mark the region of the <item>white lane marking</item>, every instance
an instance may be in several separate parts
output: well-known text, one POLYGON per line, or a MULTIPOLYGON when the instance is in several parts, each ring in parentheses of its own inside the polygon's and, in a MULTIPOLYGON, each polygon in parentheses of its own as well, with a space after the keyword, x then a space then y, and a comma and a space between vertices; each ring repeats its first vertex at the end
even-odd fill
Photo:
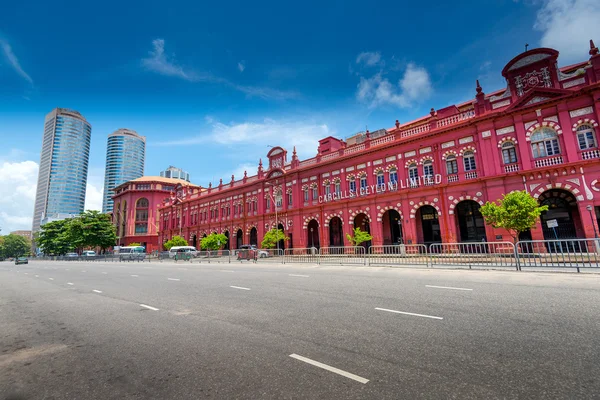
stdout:
POLYGON ((415 316, 429 318, 434 319, 443 320, 443 317, 433 316, 421 314, 406 312, 388 309, 382 308, 374 308, 377 310, 383 311, 400 314, 415 316))
POLYGON ((309 276, 309 275, 293 274, 288 274, 289 276, 298 277, 304 277, 308 278, 309 276))
POLYGON ((152 269, 152 267, 142 267, 145 269, 152 269))
POLYGON ((154 311, 158 311, 160 309, 153 307, 143 304, 140 304, 140 306, 154 311))
POLYGON ((139 277, 139 275, 131 275, 131 277, 139 277))
POLYGON ((86 272, 86 270, 82 270, 81 272, 86 272))
POLYGON ((49 278, 49 280, 54 280, 54 278, 49 278))
POLYGON ((39 275, 35 275, 35 277, 39 277, 39 275))
POLYGON ((236 286, 230 286, 230 288, 232 288, 244 290, 252 290, 249 288, 242 287, 236 286))
POLYGON ((187 268, 177 268, 180 270, 187 270, 187 268))
POLYGON ((98 293, 102 293, 102 291, 98 290, 94 290, 96 289, 92 290, 93 292, 98 293))
POLYGON ((107 274, 107 272, 102 272, 102 274, 107 274))
POLYGON ((168 280, 175 281, 180 281, 180 279, 176 278, 167 278, 168 280))
POLYGON ((69 269, 65 269, 65 271, 69 271, 69 269))
POLYGON ((26 271, 24 274, 28 275, 28 273, 26 271))
POLYGON ((307 363, 312 365, 326 370, 337 374, 364 384, 368 383, 369 380, 359 376, 325 364, 313 360, 296 354, 291 354, 290 357, 307 363))
POLYGON ((69 285, 75 285, 73 283, 69 282, 66 283, 69 285))
POLYGON ((218 270, 221 272, 225 272, 232 273, 236 271, 231 270, 218 270))
POLYGON ((428 285, 424 285, 429 288, 447 289, 456 290, 467 291, 471 291, 474 289, 467 288, 449 287, 442 286, 428 285))

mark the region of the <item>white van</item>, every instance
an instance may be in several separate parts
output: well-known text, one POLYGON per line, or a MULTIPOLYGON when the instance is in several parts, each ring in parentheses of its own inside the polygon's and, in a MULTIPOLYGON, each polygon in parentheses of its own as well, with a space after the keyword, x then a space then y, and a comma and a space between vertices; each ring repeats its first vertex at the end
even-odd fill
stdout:
POLYGON ((145 247, 141 246, 129 246, 125 247, 120 247, 118 252, 120 260, 143 260, 146 256, 145 247))
POLYGON ((191 246, 173 246, 169 251, 169 257, 174 259, 176 254, 182 255, 185 254, 190 254, 194 257, 198 256, 198 252, 195 247, 191 246))

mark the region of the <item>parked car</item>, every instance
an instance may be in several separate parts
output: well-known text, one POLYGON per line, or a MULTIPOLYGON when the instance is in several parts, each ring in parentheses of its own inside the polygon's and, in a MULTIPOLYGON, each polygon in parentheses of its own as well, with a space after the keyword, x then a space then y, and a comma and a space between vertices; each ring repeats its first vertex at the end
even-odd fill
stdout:
POLYGON ((252 250, 257 251, 257 257, 261 258, 265 258, 269 257, 269 255, 268 251, 258 249, 255 245, 243 245, 237 250, 252 250))
POLYGON ((28 264, 28 259, 25 257, 19 257, 15 259, 15 265, 26 264, 28 264))
POLYGON ((145 247, 141 246, 129 246, 125 247, 119 247, 119 258, 121 261, 126 260, 144 260, 146 256, 145 247))
POLYGON ((80 256, 76 253, 67 253, 65 256, 68 258, 77 258, 80 256))
POLYGON ((87 257, 95 257, 96 255, 95 251, 87 250, 89 251, 84 251, 82 254, 82 256, 87 257))
POLYGON ((174 259, 176 255, 182 256, 183 255, 190 255, 194 257, 198 257, 198 252, 195 247, 191 246, 173 246, 169 251, 169 257, 174 259))

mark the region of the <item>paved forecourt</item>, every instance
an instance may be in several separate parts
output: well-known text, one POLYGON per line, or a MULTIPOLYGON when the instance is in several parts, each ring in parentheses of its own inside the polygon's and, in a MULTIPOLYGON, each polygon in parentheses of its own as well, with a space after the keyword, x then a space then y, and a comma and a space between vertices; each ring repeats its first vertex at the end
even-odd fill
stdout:
POLYGON ((0 399, 10 395, 63 398, 419 398, 444 397, 477 398, 523 397, 591 397, 600 391, 600 381, 588 372, 599 368, 600 340, 595 332, 600 300, 600 277, 592 275, 367 267, 319 266, 237 263, 227 264, 63 262, 32 262, 26 266, 0 262, 0 335, 2 346, 0 356, 0 399))

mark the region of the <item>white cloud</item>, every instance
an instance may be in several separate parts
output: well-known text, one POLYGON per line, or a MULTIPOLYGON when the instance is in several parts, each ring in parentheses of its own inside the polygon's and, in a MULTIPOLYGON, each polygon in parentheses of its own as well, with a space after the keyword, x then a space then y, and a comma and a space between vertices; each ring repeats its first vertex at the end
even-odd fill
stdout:
MULTIPOLYGON (((259 86, 245 85, 239 85, 227 79, 208 73, 203 73, 189 68, 185 68, 179 65, 174 56, 167 56, 165 52, 165 43, 164 39, 156 39, 152 41, 153 48, 149 53, 149 57, 141 59, 142 66, 150 71, 166 76, 170 76, 180 78, 192 82, 206 82, 224 85, 245 94, 249 97, 256 97, 265 99, 284 100, 298 97, 298 93, 292 91, 288 91, 259 86)), ((238 69, 242 72, 245 68, 245 61, 241 61, 238 65, 238 69)))
POLYGON ((253 148, 259 150, 257 157, 264 157, 268 145, 281 146, 289 150, 291 155, 291 149, 296 145, 298 156, 302 159, 316 156, 319 139, 335 134, 326 124, 313 123, 309 122, 279 121, 271 119, 265 119, 261 122, 223 123, 207 116, 206 121, 211 127, 211 132, 207 135, 201 135, 173 141, 158 143, 158 145, 181 145, 204 144, 208 141, 221 145, 241 149, 245 153, 251 152, 253 148))
POLYGON ((94 210, 101 211, 102 209, 103 194, 104 172, 103 168, 90 168, 88 172, 88 176, 86 190, 85 204, 84 209, 87 210, 94 210))
POLYGON ((381 58, 381 54, 378 52, 363 52, 358 55, 356 59, 356 63, 359 64, 363 63, 365 65, 370 66, 374 66, 378 65, 382 62, 381 58))
POLYGON ((0 164, 0 200, 0 226, 3 235, 15 230, 30 230, 32 226, 32 222, 33 210, 37 186, 38 167, 38 163, 31 161, 21 161, 17 162, 5 161, 0 164))
POLYGON ((156 39, 152 41, 153 50, 149 51, 149 57, 142 59, 142 65, 149 70, 167 76, 175 76, 190 81, 196 81, 199 79, 193 71, 185 71, 181 66, 177 65, 175 60, 165 54, 165 43, 164 39, 156 39))
POLYGON ((0 38, 0 47, 3 52, 5 57, 14 70, 23 78, 33 85, 33 80, 22 68, 18 59, 14 53, 9 43, 4 39, 0 38))
POLYGON ((544 0, 542 7, 538 12, 534 28, 542 32, 542 37, 540 43, 542 47, 549 47, 559 50, 561 64, 565 65, 586 60, 588 56, 589 44, 590 39, 600 40, 600 10, 597 0, 544 0))
POLYGON ((361 77, 358 86, 356 96, 358 100, 367 103, 372 107, 376 107, 380 105, 391 104, 403 108, 411 106, 415 102, 428 98, 431 94, 432 90, 431 82, 428 71, 412 63, 408 64, 403 76, 399 81, 397 85, 393 85, 381 72, 369 78, 361 77))

